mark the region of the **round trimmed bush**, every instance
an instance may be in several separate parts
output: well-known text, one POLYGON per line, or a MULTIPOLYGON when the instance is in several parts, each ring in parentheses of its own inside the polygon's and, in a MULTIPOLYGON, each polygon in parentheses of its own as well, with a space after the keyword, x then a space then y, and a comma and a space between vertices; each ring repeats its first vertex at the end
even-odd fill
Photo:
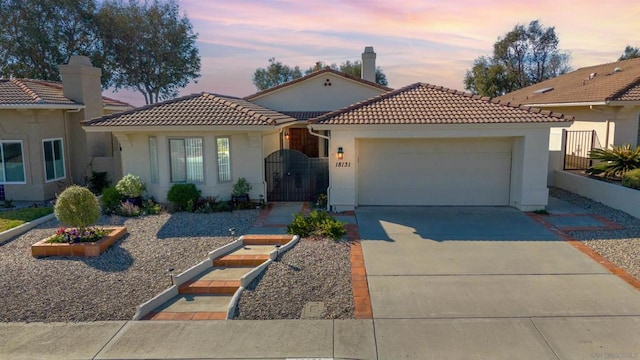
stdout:
POLYGON ((635 189, 640 189, 640 168, 628 171, 623 175, 622 180, 622 184, 623 186, 635 189))
POLYGON ((76 228, 81 231, 96 222, 100 215, 100 206, 97 198, 88 188, 75 185, 72 185, 63 191, 57 198, 54 208, 54 213, 57 219, 61 222, 76 228))
POLYGON ((194 207, 200 196, 201 191, 196 188, 195 184, 189 183, 179 183, 172 185, 167 194, 167 200, 173 204, 181 210, 189 210, 193 211, 194 207))

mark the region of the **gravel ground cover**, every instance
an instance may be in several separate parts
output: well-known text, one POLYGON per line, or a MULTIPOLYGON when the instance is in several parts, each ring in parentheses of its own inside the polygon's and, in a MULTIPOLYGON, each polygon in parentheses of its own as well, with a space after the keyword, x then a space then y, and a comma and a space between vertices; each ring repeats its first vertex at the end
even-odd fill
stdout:
POLYGON ((550 195, 573 204, 589 210, 593 213, 609 219, 620 225, 624 226, 624 229, 616 230, 584 231, 572 231, 568 232, 572 237, 580 241, 613 263, 622 268, 637 279, 640 279, 640 220, 624 212, 614 209, 592 200, 564 190, 556 188, 550 188, 550 195))
POLYGON ((188 213, 165 214, 132 218, 101 216, 98 225, 125 225, 129 233, 100 256, 95 258, 65 257, 32 258, 29 247, 34 243, 51 235, 60 225, 57 220, 47 222, 0 246, 0 322, 73 321, 130 320, 135 313, 136 306, 148 300, 171 285, 167 269, 172 266, 177 274, 205 259, 210 251, 231 241, 228 229, 235 226, 239 235, 247 231, 258 216, 259 210, 244 210, 231 213, 200 214, 188 213))
POLYGON ((253 320, 278 319, 299 319, 305 304, 309 302, 324 302, 325 308, 324 319, 354 319, 354 306, 351 280, 350 249, 350 243, 346 241, 337 242, 327 239, 314 240, 304 238, 297 245, 279 257, 277 262, 272 263, 267 270, 254 280, 241 295, 234 319, 253 320))

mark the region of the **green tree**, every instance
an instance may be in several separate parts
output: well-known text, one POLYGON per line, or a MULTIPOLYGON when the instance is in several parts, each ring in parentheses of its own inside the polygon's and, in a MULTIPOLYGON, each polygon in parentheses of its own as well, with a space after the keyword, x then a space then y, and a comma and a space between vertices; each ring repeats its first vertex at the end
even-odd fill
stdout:
MULTIPOLYGON (((351 61, 347 60, 339 65, 335 64, 327 65, 323 62, 319 61, 313 66, 307 69, 305 72, 306 76, 311 73, 322 69, 328 66, 332 69, 342 72, 353 77, 360 78, 361 76, 362 65, 360 61, 351 61)), ((380 67, 376 67, 376 78, 375 83, 386 86, 388 83, 386 76, 383 71, 380 67)))
POLYGON ((528 26, 518 24, 502 38, 498 39, 494 45, 492 57, 483 56, 475 60, 472 69, 467 70, 464 81, 465 89, 484 96, 498 96, 548 79, 566 73, 571 70, 569 63, 569 54, 558 49, 559 40, 553 27, 543 28, 537 19, 530 22, 528 26))
MULTIPOLYGON (((67 63, 71 56, 77 54, 89 56, 96 66, 102 66, 104 58, 99 54, 101 49, 95 23, 96 4, 94 0, 65 0, 53 1, 31 0, 0 0, 0 22, 2 26, 0 33, 0 77, 11 77, 32 78, 53 81, 60 81, 58 65, 67 63)), ((104 84, 108 82, 110 75, 106 70, 102 79, 104 84)))
POLYGON ((618 61, 626 60, 640 57, 640 48, 627 45, 623 53, 619 58, 618 61))
POLYGON ((157 0, 141 3, 135 0, 129 0, 128 4, 121 0, 105 0, 97 15, 98 24, 107 63, 114 69, 110 84, 116 89, 133 89, 143 94, 146 103, 149 104, 172 98, 178 95, 178 90, 200 76, 200 59, 198 50, 195 44, 197 37, 188 18, 180 14, 178 3, 174 0, 161 1, 157 0))
POLYGON ((260 91, 282 84, 295 79, 302 77, 302 73, 299 66, 292 67, 285 65, 280 61, 276 61, 275 56, 269 59, 269 65, 264 68, 259 68, 255 70, 252 80, 257 89, 260 91))

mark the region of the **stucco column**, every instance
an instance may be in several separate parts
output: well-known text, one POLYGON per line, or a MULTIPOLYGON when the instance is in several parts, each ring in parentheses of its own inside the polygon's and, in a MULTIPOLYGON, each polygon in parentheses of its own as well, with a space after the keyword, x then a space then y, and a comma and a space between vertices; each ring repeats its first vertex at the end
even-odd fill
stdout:
POLYGON ((548 204, 548 191, 547 184, 549 133, 548 129, 529 130, 526 136, 516 138, 514 142, 514 146, 512 158, 512 168, 511 205, 523 211, 530 211, 542 209, 548 204))
POLYGON ((328 191, 328 199, 331 209, 335 211, 347 211, 354 210, 357 204, 357 162, 356 139, 344 132, 333 131, 329 151, 329 161, 330 187, 328 191), (343 153, 343 158, 338 160, 337 153, 341 146, 343 153))

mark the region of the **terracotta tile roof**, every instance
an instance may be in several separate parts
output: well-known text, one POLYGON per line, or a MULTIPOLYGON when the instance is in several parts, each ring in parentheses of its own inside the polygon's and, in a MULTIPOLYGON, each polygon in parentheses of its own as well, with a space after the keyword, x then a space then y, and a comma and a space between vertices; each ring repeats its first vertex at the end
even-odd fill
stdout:
POLYGON ((640 101, 640 58, 581 68, 574 71, 504 95, 497 99, 527 104, 547 104, 580 103, 618 101, 640 101))
POLYGON ((253 94, 243 98, 250 101, 254 99, 274 91, 287 87, 314 77, 328 73, 330 73, 355 81, 359 82, 366 85, 378 88, 385 91, 390 91, 394 89, 372 82, 356 77, 347 74, 330 68, 331 67, 325 67, 325 68, 314 72, 299 78, 293 80, 270 88, 253 94))
POLYGON ((317 117, 321 116, 330 112, 330 111, 326 110, 328 111, 280 111, 281 113, 292 117, 298 120, 306 120, 317 117))
POLYGON ((296 119, 238 98, 206 93, 194 94, 160 103, 154 104, 124 112, 85 121, 85 125, 92 126, 215 126, 275 125, 296 121, 296 119))
MULTIPOLYGON (((0 79, 0 105, 6 106, 15 105, 66 105, 75 106, 82 105, 64 96, 63 91, 62 84, 58 82, 28 79, 0 79)), ((131 105, 111 98, 103 97, 103 104, 106 106, 131 107, 131 105)))
POLYGON ((497 100, 423 83, 417 83, 373 98, 310 120, 311 123, 346 125, 401 124, 482 124, 505 123, 540 123, 573 121, 572 117, 528 107, 501 103, 497 100))

